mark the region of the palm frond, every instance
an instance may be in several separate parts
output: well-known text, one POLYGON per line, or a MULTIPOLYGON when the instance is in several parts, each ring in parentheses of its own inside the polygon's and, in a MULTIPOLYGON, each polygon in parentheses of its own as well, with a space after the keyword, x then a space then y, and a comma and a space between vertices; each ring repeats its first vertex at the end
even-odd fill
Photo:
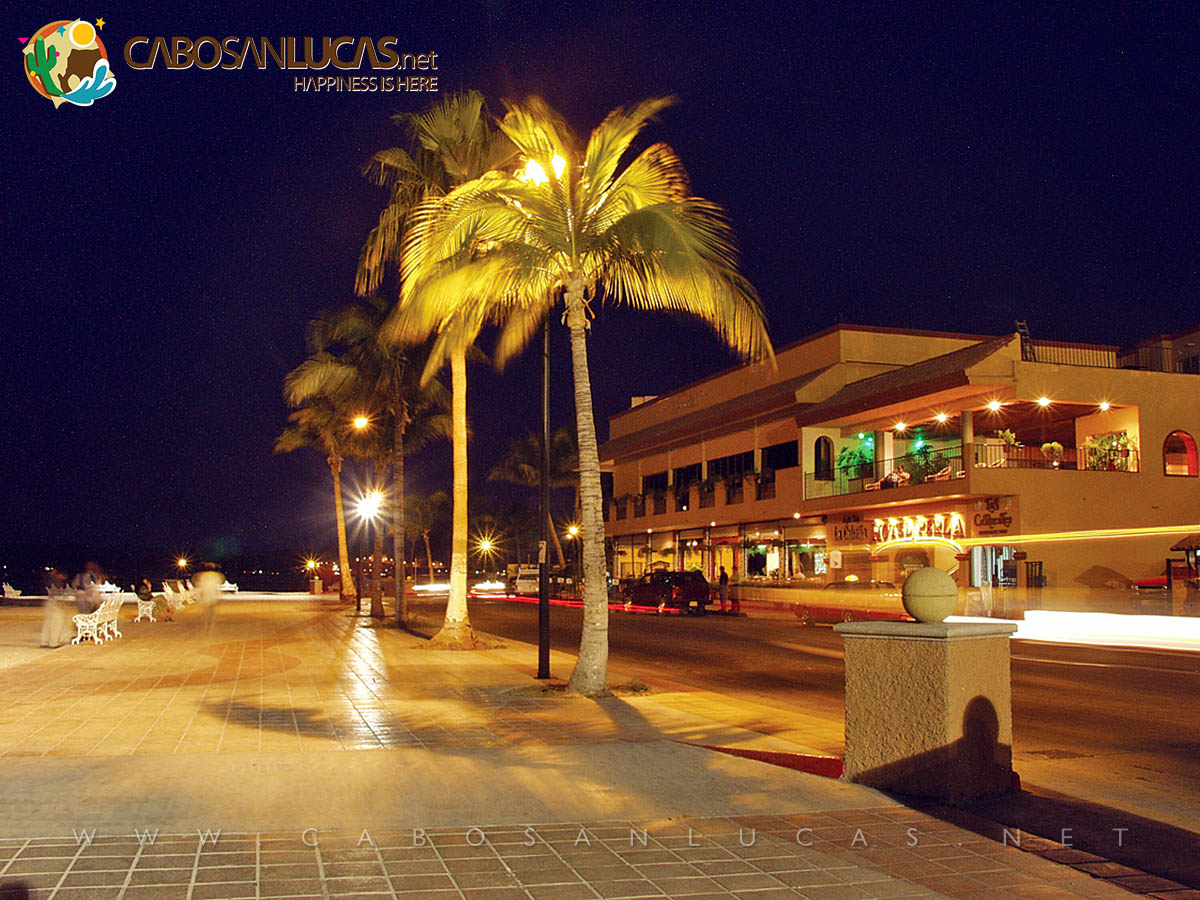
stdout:
POLYGON ((585 208, 592 206, 608 188, 621 159, 641 130, 663 110, 678 102, 674 95, 647 99, 633 105, 613 110, 590 135, 583 161, 588 187, 588 192, 584 204, 585 208))

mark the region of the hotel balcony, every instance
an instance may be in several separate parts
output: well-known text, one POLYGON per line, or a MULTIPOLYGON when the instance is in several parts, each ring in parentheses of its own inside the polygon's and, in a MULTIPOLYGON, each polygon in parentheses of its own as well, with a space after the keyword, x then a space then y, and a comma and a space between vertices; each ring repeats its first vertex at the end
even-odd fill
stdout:
POLYGON ((635 522, 640 530, 707 526, 711 520, 729 521, 791 517, 799 510, 803 494, 804 479, 801 468, 797 466, 776 471, 743 474, 721 479, 716 478, 686 486, 671 486, 665 491, 627 495, 612 499, 608 521, 622 524, 618 530, 628 530, 628 523, 635 522))
POLYGON ((1141 467, 1138 448, 1117 449, 1023 446, 992 442, 930 446, 885 461, 832 468, 822 472, 806 472, 804 478, 804 513, 824 512, 851 506, 873 506, 912 502, 920 499, 977 495, 1016 494, 1024 490, 1037 490, 1045 478, 1108 479, 1115 473, 1137 473, 1141 467))

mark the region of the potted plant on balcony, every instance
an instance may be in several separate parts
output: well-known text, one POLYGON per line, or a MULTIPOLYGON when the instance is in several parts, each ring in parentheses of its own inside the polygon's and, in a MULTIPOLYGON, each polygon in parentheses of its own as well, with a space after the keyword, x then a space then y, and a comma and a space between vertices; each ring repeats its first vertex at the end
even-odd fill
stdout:
POLYGON ((1021 445, 1012 429, 1003 429, 998 431, 996 436, 1000 440, 1003 450, 1005 465, 1012 465, 1018 456, 1021 445))
POLYGON ((1043 443, 1041 447, 1041 451, 1044 458, 1050 461, 1053 468, 1058 468, 1065 452, 1062 444, 1056 441, 1043 443))

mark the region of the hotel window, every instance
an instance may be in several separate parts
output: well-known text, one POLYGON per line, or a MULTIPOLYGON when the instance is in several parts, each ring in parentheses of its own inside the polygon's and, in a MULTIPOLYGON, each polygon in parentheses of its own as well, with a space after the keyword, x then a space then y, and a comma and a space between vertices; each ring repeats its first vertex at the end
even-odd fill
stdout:
POLYGON ((823 436, 816 439, 814 446, 814 457, 815 461, 814 478, 818 480, 833 481, 833 441, 828 437, 823 436))
POLYGON ((794 440, 769 446, 763 449, 763 468, 775 471, 799 466, 798 442, 794 440))
POLYGON ((702 467, 700 463, 675 468, 673 472, 673 479, 675 494, 676 511, 684 511, 688 509, 690 501, 690 489, 692 485, 699 483, 701 479, 702 467))
POLYGON ((1172 476, 1196 477, 1200 472, 1198 465, 1197 448, 1196 442, 1188 432, 1177 430, 1168 435, 1163 446, 1163 455, 1164 475, 1172 476))

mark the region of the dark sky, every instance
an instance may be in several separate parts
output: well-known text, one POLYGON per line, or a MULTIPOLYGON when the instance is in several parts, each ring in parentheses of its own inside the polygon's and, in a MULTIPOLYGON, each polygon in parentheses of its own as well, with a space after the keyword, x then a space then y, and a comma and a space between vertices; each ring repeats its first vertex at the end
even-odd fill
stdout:
MULTIPOLYGON (((295 93, 288 71, 131 71, 120 56, 131 35, 399 35, 401 49, 437 51, 442 90, 477 87, 499 111, 501 98, 541 93, 585 133, 612 107, 668 91, 682 99, 648 135, 672 143, 690 170, 695 191, 728 207, 743 247, 745 270, 762 294, 777 345, 838 321, 987 333, 1007 332, 1024 317, 1037 337, 1124 343, 1197 323, 1198 314, 1197 115, 1200 42, 1192 4, 833 4, 698 6, 603 4, 521 5, 496 3, 369 4, 279 4, 151 3, 62 11, 100 17, 119 87, 91 108, 54 108, 25 85, 16 41, 45 23, 33 6, 6 16, 3 261, 0 550, 17 542, 188 547, 219 540, 245 551, 328 546, 332 516, 327 468, 316 454, 271 455, 284 418, 280 378, 302 359, 304 325, 318 310, 349 299, 357 253, 384 197, 357 172, 371 152, 403 141, 389 114, 422 108, 429 95, 295 93)), ((733 362, 702 329, 676 320, 609 310, 599 316, 590 348, 600 424, 638 395, 667 391, 733 362)), ((530 357, 500 376, 482 367, 471 372, 474 472, 485 471, 512 435, 537 425, 537 362, 530 357)), ((555 425, 572 415, 565 338, 555 333, 555 425)), ((412 486, 428 490, 447 477, 445 445, 413 460, 412 486)))

